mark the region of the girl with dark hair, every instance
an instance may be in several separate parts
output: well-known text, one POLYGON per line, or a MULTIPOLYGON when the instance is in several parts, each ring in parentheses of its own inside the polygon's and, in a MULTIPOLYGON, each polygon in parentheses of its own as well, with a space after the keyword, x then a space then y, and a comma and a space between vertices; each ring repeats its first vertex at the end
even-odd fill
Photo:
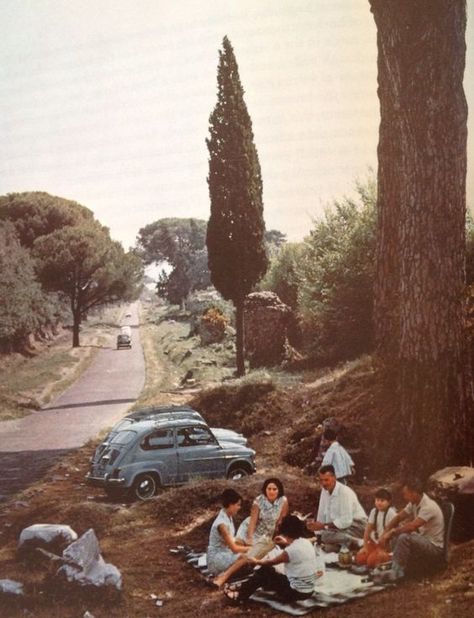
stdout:
POLYGON ((242 498, 234 489, 225 489, 222 495, 221 500, 223 507, 214 521, 210 531, 209 542, 207 550, 207 565, 210 572, 216 575, 225 571, 244 553, 249 549, 241 540, 235 539, 235 527, 233 518, 241 508, 242 498))
POLYGON ((286 603, 308 598, 312 595, 316 579, 317 564, 314 548, 310 541, 304 537, 304 526, 300 519, 293 515, 287 515, 281 522, 280 530, 281 534, 278 540, 287 545, 285 549, 273 558, 261 559, 250 559, 251 563, 260 566, 247 581, 243 582, 239 589, 226 588, 224 592, 229 600, 235 603, 246 601, 258 588, 275 591, 279 599, 286 603), (285 574, 278 572, 272 567, 279 564, 284 564, 285 574))
POLYGON ((381 543, 381 538, 385 532, 387 526, 397 513, 395 509, 391 504, 392 500, 392 495, 386 488, 379 488, 375 494, 375 504, 370 513, 364 535, 364 544, 362 549, 356 554, 356 562, 360 565, 367 565, 370 569, 390 560, 389 552, 390 548, 389 544, 381 543))
POLYGON ((281 521, 288 513, 288 501, 285 495, 282 482, 277 478, 270 478, 263 481, 262 492, 253 502, 250 516, 243 521, 237 532, 237 539, 241 539, 246 546, 251 546, 248 553, 241 556, 229 566, 230 567, 212 581, 217 586, 222 586, 231 576, 248 563, 248 558, 253 557, 260 558, 270 552, 275 545, 273 539, 278 530, 281 521))

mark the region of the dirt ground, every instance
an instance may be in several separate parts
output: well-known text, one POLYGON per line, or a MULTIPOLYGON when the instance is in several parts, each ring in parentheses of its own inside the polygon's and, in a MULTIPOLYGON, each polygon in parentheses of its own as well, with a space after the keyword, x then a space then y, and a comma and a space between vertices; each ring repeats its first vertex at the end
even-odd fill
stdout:
MULTIPOLYGON (((76 618, 89 611, 97 618, 162 616, 178 618, 195 614, 213 616, 229 615, 275 616, 277 612, 253 603, 243 609, 229 606, 220 592, 209 589, 198 574, 186 564, 180 556, 170 555, 169 548, 185 544, 197 549, 205 549, 210 524, 218 509, 219 494, 228 485, 227 481, 206 481, 166 491, 146 503, 112 503, 98 490, 89 488, 84 483, 88 457, 94 448, 92 444, 67 456, 49 472, 46 479, 25 491, 0 509, 0 578, 10 578, 25 582, 30 598, 30 605, 26 612, 19 608, 0 608, 0 616, 34 616, 40 618, 76 618), (118 567, 123 574, 123 593, 120 599, 79 598, 48 584, 49 567, 44 564, 21 563, 16 560, 16 544, 20 530, 31 523, 68 523, 80 534, 92 527, 98 536, 105 559, 118 567), (157 609, 152 594, 164 600, 163 606, 157 609)), ((474 541, 453 548, 451 564, 447 572, 425 581, 405 583, 401 586, 338 608, 323 610, 325 618, 338 618, 343 612, 352 617, 377 618, 386 611, 393 618, 471 618, 474 605, 474 541)), ((292 509, 305 512, 314 507, 318 490, 314 479, 284 465, 272 467, 272 471, 283 480, 292 509)), ((265 447, 261 443, 260 473, 234 484, 245 499, 241 517, 245 516, 265 476, 265 447)), ((364 504, 369 503, 371 487, 356 487, 364 504)))
MULTIPOLYGON (((219 495, 230 483, 224 480, 197 482, 165 491, 146 503, 110 502, 100 490, 88 487, 83 480, 95 443, 90 444, 68 454, 48 472, 45 478, 0 506, 0 578, 9 578, 24 582, 28 595, 27 607, 0 607, 0 617, 32 616, 40 618, 80 618, 87 610, 96 618, 142 618, 158 616, 177 618, 188 616, 276 616, 280 614, 262 605, 250 604, 243 608, 230 607, 220 592, 207 587, 199 574, 187 565, 181 557, 170 554, 169 550, 180 544, 203 550, 206 546, 210 525, 219 508, 219 495), (20 530, 34 523, 57 523, 71 525, 79 535, 91 527, 96 531, 105 560, 119 567, 123 577, 123 591, 120 597, 95 598, 90 595, 76 596, 52 583, 50 564, 19 562, 16 555, 16 546, 20 530), (156 596, 164 601, 162 607, 156 607, 156 596)), ((229 426, 244 430, 257 454, 257 474, 232 484, 245 498, 239 519, 245 518, 265 476, 276 475, 282 478, 291 509, 305 513, 316 508, 318 489, 314 476, 303 473, 307 457, 291 459, 291 453, 310 450, 314 430, 321 415, 340 414, 350 428, 350 409, 359 421, 366 404, 357 405, 358 398, 367 403, 367 388, 370 381, 370 363, 366 360, 345 370, 304 378, 305 383, 276 386, 272 378, 239 382, 194 396, 193 402, 213 426, 229 426)), ((474 614, 474 540, 454 546, 448 571, 424 581, 413 581, 343 606, 316 612, 327 618, 339 618, 343 614, 355 618, 378 618, 385 613, 392 618, 471 618, 474 614)), ((371 505, 373 489, 379 481, 363 474, 355 488, 366 510, 371 505)), ((170 393, 157 393, 154 403, 169 402, 170 393)), ((370 435, 361 433, 361 457, 370 435)), ((401 506, 398 494, 395 502, 401 506)))

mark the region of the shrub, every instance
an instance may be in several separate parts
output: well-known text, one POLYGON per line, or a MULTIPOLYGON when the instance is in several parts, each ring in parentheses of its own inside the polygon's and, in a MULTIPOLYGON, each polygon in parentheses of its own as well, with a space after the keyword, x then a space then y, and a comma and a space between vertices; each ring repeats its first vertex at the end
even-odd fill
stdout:
POLYGON ((356 188, 359 197, 358 201, 347 198, 333 204, 332 209, 328 209, 323 220, 316 222, 309 237, 305 239, 306 250, 300 263, 299 307, 303 322, 303 336, 310 354, 326 362, 350 359, 371 351, 373 346, 373 287, 375 267, 376 187, 374 180, 370 180, 364 185, 357 183, 356 188))

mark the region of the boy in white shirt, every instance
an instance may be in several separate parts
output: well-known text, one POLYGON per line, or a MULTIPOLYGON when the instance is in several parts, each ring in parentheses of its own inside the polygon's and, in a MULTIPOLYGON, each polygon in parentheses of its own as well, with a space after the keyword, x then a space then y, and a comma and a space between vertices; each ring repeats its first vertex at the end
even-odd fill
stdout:
POLYGON ((352 476, 354 469, 354 463, 351 457, 344 447, 337 441, 337 435, 335 431, 329 428, 324 432, 323 437, 325 441, 330 443, 322 461, 322 466, 333 465, 335 472, 337 481, 347 484, 348 477, 352 476))
POLYGON ((308 539, 303 537, 305 532, 303 523, 295 515, 287 515, 281 522, 280 530, 281 536, 274 538, 277 542, 286 546, 284 550, 273 558, 268 557, 261 559, 250 558, 249 563, 261 566, 248 580, 244 581, 238 590, 231 587, 225 588, 224 593, 230 601, 237 603, 244 602, 260 587, 266 590, 275 591, 278 599, 288 603, 309 598, 313 592, 316 579, 317 565, 314 547, 308 539), (279 573, 272 567, 283 563, 285 573, 279 573))

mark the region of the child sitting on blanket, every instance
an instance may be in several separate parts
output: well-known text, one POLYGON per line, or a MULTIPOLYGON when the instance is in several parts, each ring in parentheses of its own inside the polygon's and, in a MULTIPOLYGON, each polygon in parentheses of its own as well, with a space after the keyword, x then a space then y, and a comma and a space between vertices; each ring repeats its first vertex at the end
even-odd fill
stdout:
POLYGON ((392 495, 387 489, 381 488, 376 491, 375 496, 375 507, 371 510, 364 535, 364 543, 363 547, 356 556, 356 563, 360 565, 366 564, 369 568, 373 568, 382 563, 390 560, 389 548, 379 542, 388 524, 396 516, 396 509, 391 505, 392 499, 392 495))
POLYGON ((314 547, 307 538, 303 538, 305 533, 305 527, 299 518, 293 515, 288 515, 281 521, 280 532, 281 536, 276 537, 275 541, 286 546, 285 550, 272 558, 268 557, 263 559, 250 558, 249 563, 256 565, 261 565, 259 569, 254 571, 252 575, 248 580, 244 581, 239 589, 227 588, 224 591, 229 600, 236 603, 246 601, 259 587, 276 592, 279 599, 285 603, 308 598, 312 595, 316 579, 317 566, 314 547), (284 564, 284 574, 276 571, 274 566, 284 564))

